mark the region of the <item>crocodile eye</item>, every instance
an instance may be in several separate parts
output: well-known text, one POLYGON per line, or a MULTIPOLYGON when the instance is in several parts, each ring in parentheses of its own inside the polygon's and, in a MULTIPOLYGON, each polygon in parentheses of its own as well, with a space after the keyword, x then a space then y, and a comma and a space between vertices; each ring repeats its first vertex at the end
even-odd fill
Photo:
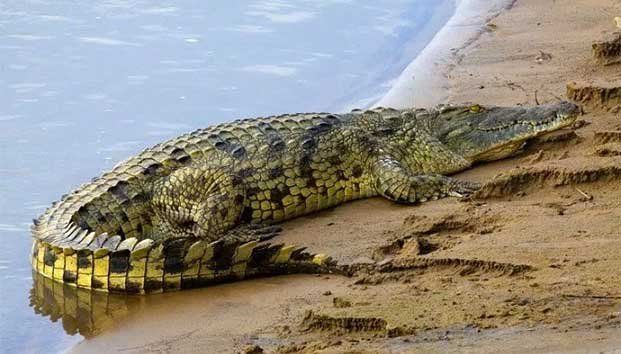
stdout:
POLYGON ((482 107, 480 105, 476 104, 471 106, 470 107, 470 112, 474 113, 478 113, 478 112, 482 111, 482 107))

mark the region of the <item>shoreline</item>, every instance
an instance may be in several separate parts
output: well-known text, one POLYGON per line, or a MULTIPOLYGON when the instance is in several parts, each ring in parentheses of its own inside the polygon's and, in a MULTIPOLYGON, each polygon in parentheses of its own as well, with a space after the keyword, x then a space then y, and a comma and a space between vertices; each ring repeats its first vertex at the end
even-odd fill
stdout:
MULTIPOLYGON (((69 351, 75 353, 114 351, 127 353, 166 352, 242 352, 248 346, 258 346, 269 352, 291 353, 394 352, 554 352, 603 351, 618 347, 621 330, 619 276, 614 270, 621 268, 621 209, 619 176, 601 178, 575 186, 532 178, 539 170, 554 175, 589 173, 595 175, 610 165, 621 165, 621 156, 597 157, 593 137, 599 131, 621 129, 620 116, 588 106, 580 129, 564 131, 559 138, 530 144, 522 154, 513 158, 482 165, 459 174, 458 178, 482 182, 494 180, 501 174, 531 181, 515 187, 519 191, 476 201, 439 200, 411 207, 396 205, 381 199, 362 200, 283 224, 284 232, 275 242, 306 245, 311 251, 329 254, 341 261, 369 261, 379 253, 392 257, 473 260, 514 265, 528 264, 535 269, 524 274, 506 274, 479 267, 446 266, 360 279, 325 276, 296 275, 253 280, 142 299, 130 316, 115 318, 116 324, 97 337, 83 341, 69 351), (349 319, 380 319, 386 322, 391 334, 366 328, 330 328, 335 323, 349 319), (325 328, 311 329, 304 323, 313 313, 326 322, 325 328), (420 253, 423 243, 431 246, 428 253, 420 253)), ((590 43, 613 28, 611 19, 602 15, 602 8, 621 14, 621 5, 610 0, 541 2, 537 0, 511 1, 511 8, 467 25, 468 33, 478 33, 458 46, 458 58, 444 39, 461 27, 452 26, 430 44, 423 59, 416 58, 378 105, 433 105, 441 101, 507 105, 527 105, 554 101, 563 95, 567 81, 610 76, 611 69, 594 68, 590 60, 590 43), (431 88, 418 89, 421 81, 411 80, 411 71, 425 67, 430 68, 446 65, 431 88), (447 57, 438 63, 427 59, 436 51, 446 51, 447 57), (493 17, 493 30, 480 31, 493 17), (551 59, 539 62, 540 52, 548 53, 551 59), (431 96, 424 104, 422 94, 431 96)), ((460 4, 481 2, 466 0, 460 4)))
POLYGON ((435 35, 429 43, 405 69, 395 81, 390 90, 372 106, 380 106, 397 108, 420 107, 430 107, 448 101, 448 76, 451 68, 456 65, 456 58, 460 52, 478 39, 485 30, 485 24, 505 10, 510 9, 517 0, 456 0, 457 4, 454 13, 444 26, 435 35))
MULTIPOLYGON (((422 27, 414 26, 417 30, 409 30, 396 36, 408 38, 400 44, 398 51, 393 48, 388 48, 388 52, 392 54, 386 68, 375 72, 371 63, 369 63, 370 72, 374 76, 374 80, 370 80, 367 84, 347 93, 348 96, 356 96, 361 92, 365 93, 360 98, 346 100, 344 104, 339 106, 335 112, 347 113, 353 109, 363 109, 372 107, 374 103, 383 98, 394 85, 403 72, 422 52, 433 40, 436 34, 445 27, 449 20, 455 15, 457 8, 457 3, 461 0, 440 0, 435 9, 422 27)), ((412 13, 412 20, 416 21, 416 13, 412 13)))

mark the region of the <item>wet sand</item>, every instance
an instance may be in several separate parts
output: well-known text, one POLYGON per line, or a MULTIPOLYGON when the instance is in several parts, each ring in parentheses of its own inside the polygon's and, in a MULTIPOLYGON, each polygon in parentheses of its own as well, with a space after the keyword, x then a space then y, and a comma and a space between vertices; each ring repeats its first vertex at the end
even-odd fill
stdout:
MULTIPOLYGON (((259 351, 288 353, 463 352, 599 352, 621 348, 621 141, 616 134, 602 134, 621 130, 621 101, 611 95, 607 99, 582 97, 585 113, 576 127, 530 143, 522 154, 511 159, 479 166, 457 176, 487 183, 486 188, 470 201, 447 199, 406 207, 375 199, 356 202, 285 224, 285 233, 277 240, 308 246, 312 251, 325 252, 344 262, 380 262, 389 260, 402 266, 354 277, 302 275, 253 280, 192 291, 144 297, 95 335, 73 348, 71 352, 179 353, 259 351)), ((509 105, 553 102, 565 96, 567 83, 574 81, 621 85, 620 66, 599 66, 592 61, 591 43, 616 30, 613 18, 621 13, 621 4, 611 0, 554 1, 520 0, 489 22, 477 40, 455 51, 446 75, 449 101, 509 105)))

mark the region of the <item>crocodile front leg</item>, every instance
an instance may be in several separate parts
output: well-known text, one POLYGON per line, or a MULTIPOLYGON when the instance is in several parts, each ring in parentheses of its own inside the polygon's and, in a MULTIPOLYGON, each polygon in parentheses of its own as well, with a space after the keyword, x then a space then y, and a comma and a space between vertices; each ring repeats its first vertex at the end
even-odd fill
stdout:
POLYGON ((433 200, 448 196, 465 197, 471 194, 481 187, 478 183, 463 181, 437 174, 414 174, 410 171, 402 166, 402 164, 391 156, 385 155, 377 158, 373 165, 372 169, 375 181, 375 186, 377 193, 391 200, 401 203, 406 203, 408 204, 433 200))

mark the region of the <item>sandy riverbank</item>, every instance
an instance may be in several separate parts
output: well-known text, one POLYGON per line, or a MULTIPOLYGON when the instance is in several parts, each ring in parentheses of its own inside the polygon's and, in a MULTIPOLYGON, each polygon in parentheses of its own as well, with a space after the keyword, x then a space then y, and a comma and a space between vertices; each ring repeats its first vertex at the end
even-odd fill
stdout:
MULTIPOLYGON (((351 278, 331 276, 293 276, 254 280, 192 291, 151 296, 129 305, 130 315, 119 316, 102 334, 78 344, 71 352, 174 353, 235 352, 254 344, 269 352, 305 353, 438 352, 597 352, 621 347, 621 155, 621 141, 602 142, 600 131, 621 131, 621 117, 603 103, 586 100, 582 126, 530 145, 523 154, 512 159, 477 167, 458 176, 465 179, 491 182, 485 192, 469 202, 447 199, 412 207, 400 206, 378 199, 361 201, 287 223, 281 239, 289 243, 308 245, 311 250, 327 253, 342 261, 360 261, 390 257, 417 262, 407 270, 351 278)), ((621 4, 612 0, 518 0, 512 7, 491 20, 479 39, 454 52, 453 64, 446 69, 448 101, 508 105, 545 103, 564 97, 567 82, 596 80, 620 85, 621 72, 618 66, 600 67, 591 60, 590 43, 615 30, 613 18, 621 13, 621 4)))

